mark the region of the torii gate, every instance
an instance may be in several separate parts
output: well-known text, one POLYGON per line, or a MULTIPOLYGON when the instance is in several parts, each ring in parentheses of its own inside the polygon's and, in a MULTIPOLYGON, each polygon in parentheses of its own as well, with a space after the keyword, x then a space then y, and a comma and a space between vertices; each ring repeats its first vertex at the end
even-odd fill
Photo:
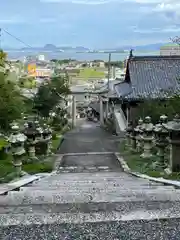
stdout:
MULTIPOLYGON (((102 95, 106 94, 107 92, 108 94, 108 90, 104 91, 92 90, 87 90, 89 89, 85 90, 84 88, 84 91, 71 91, 70 95, 72 95, 72 126, 75 127, 76 125, 76 95, 85 94, 97 95, 99 97, 100 111, 100 122, 103 126, 104 122, 104 117, 103 104, 103 100, 102 95)), ((107 100, 106 102, 108 102, 107 100)), ((109 108, 105 108, 107 109, 109 108)), ((107 111, 109 110, 105 110, 107 111)))

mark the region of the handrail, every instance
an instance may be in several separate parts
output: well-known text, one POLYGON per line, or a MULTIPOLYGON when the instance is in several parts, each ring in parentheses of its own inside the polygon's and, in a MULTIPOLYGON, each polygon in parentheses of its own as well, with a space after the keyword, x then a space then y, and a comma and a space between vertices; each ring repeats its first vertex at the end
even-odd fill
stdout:
POLYGON ((120 131, 125 131, 125 130, 127 126, 127 121, 121 108, 120 107, 116 108, 118 107, 115 107, 114 112, 114 116, 116 123, 117 125, 118 123, 118 127, 120 131))

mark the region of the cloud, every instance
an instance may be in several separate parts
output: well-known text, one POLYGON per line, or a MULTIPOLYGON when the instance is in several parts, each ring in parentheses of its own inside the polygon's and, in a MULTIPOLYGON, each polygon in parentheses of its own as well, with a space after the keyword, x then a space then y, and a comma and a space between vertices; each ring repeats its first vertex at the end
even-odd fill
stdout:
POLYGON ((167 33, 176 32, 180 32, 180 27, 174 26, 169 26, 165 28, 159 28, 143 29, 139 29, 135 26, 133 30, 133 32, 138 33, 146 34, 161 33, 167 33))
POLYGON ((48 3, 70 3, 74 4, 89 5, 98 5, 110 3, 114 2, 118 2, 118 0, 41 0, 41 2, 48 3))
POLYGON ((177 12, 180 10, 180 3, 178 2, 170 3, 166 3, 162 2, 164 3, 159 3, 155 8, 154 10, 160 12, 174 11, 177 12))
POLYGON ((20 16, 15 16, 11 17, 5 18, 0 18, 0 23, 3 24, 15 24, 24 22, 24 19, 19 17, 20 16))
POLYGON ((160 3, 168 4, 172 4, 177 3, 180 1, 178 0, 125 0, 123 1, 129 2, 133 2, 143 4, 153 4, 151 5, 156 4, 162 4, 160 3))

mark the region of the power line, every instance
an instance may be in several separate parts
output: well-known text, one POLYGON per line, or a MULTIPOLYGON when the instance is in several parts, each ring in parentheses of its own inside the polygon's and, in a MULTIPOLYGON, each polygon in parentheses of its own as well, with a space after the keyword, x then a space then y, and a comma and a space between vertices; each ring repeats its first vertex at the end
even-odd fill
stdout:
MULTIPOLYGON (((81 51, 75 51, 77 52, 72 51, 72 53, 81 54, 100 54, 98 53, 103 54, 123 54, 126 52, 118 51, 108 51, 104 50, 106 51, 85 51, 87 52, 81 51)), ((7 34, 19 42, 23 44, 29 48, 32 48, 33 50, 33 47, 26 43, 22 40, 9 32, 6 30, 2 28, 0 28, 0 48, 1 46, 1 39, 2 33, 1 35, 2 30, 7 34)), ((56 50, 55 51, 53 50, 51 51, 47 51, 49 52, 60 53, 64 53, 64 51, 58 50, 60 51, 56 50)), ((46 53, 46 50, 45 51, 46 53)))
MULTIPOLYGON (((19 38, 15 36, 6 30, 1 28, 1 29, 2 30, 7 34, 19 42, 23 44, 29 48, 33 48, 31 46, 23 41, 19 38)), ((0 30, 0 34, 1 32, 0 30)), ((1 35, 0 36, 1 38, 1 35)))

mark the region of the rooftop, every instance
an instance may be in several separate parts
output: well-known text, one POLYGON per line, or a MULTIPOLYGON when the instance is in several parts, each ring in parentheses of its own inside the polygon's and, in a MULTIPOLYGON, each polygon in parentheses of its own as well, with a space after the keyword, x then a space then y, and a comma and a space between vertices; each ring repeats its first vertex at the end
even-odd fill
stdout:
POLYGON ((149 98, 147 97, 154 98, 162 98, 167 97, 168 92, 175 93, 180 90, 180 56, 134 56, 129 58, 127 66, 126 76, 124 81, 115 86, 115 89, 119 97, 123 98, 134 99, 149 98))

